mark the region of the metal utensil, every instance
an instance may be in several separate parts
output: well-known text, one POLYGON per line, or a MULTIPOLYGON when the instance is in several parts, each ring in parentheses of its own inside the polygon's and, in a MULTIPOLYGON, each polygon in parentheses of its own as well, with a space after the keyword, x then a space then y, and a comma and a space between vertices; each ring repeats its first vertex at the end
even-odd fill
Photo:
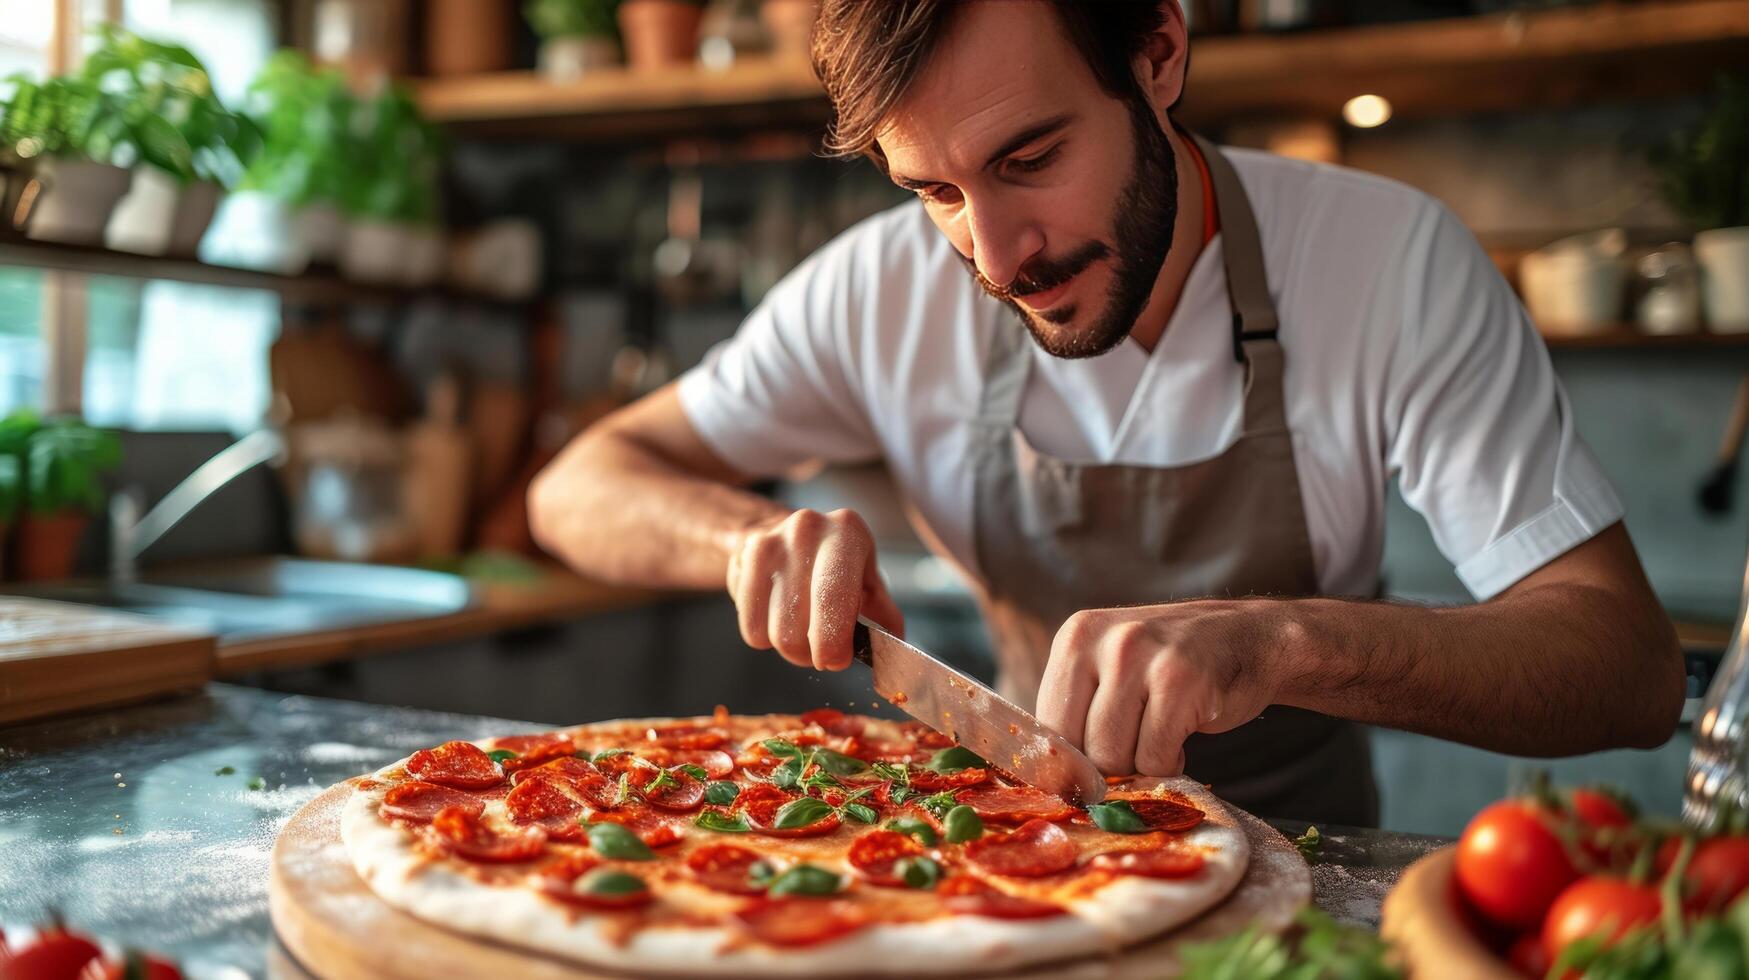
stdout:
POLYGON ((854 658, 872 668, 874 689, 894 706, 958 742, 1027 783, 1081 805, 1104 799, 1106 782, 1092 762, 1070 742, 985 685, 894 636, 860 615, 852 637, 854 658))

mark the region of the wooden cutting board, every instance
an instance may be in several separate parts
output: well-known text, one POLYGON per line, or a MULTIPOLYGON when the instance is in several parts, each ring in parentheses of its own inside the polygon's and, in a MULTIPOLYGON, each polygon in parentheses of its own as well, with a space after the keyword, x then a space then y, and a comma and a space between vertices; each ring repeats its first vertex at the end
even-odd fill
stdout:
MULTIPOLYGON (((281 832, 272 854, 269 893, 270 914, 277 936, 296 962, 279 963, 271 975, 346 980, 447 977, 516 977, 531 980, 603 980, 637 975, 591 970, 439 928, 393 908, 376 897, 354 871, 340 837, 340 814, 352 788, 344 783, 328 789, 296 813, 281 832)), ((1003 976, 1042 980, 1141 980, 1176 975, 1180 944, 1220 938, 1253 925, 1268 931, 1282 930, 1312 897, 1311 870, 1289 841, 1259 819, 1235 810, 1253 848, 1247 874, 1225 902, 1167 936, 1107 957, 1041 966, 1003 976)), ((859 975, 849 968, 834 980, 854 980, 859 975)))
POLYGON ((0 597, 0 725, 64 712, 137 701, 175 691, 197 689, 215 675, 215 641, 212 636, 169 625, 144 617, 95 607, 24 597, 0 597))

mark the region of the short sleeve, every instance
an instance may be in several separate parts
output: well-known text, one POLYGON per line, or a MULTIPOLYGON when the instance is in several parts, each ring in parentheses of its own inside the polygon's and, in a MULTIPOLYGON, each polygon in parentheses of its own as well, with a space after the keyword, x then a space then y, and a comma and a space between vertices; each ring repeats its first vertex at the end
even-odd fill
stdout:
POLYGON ((1429 201, 1416 223, 1404 250, 1402 335, 1393 354, 1386 394, 1388 459, 1406 502, 1426 518, 1436 542, 1472 595, 1486 600, 1621 519, 1624 510, 1605 474, 1577 434, 1571 409, 1544 346, 1519 301, 1469 231, 1442 206, 1429 201))
POLYGON ((811 460, 838 463, 864 462, 879 457, 881 446, 870 423, 857 378, 864 299, 858 284, 858 254, 870 229, 845 234, 809 258, 776 285, 730 339, 716 346, 679 380, 679 395, 685 413, 704 441, 728 463, 752 477, 773 477, 811 460))

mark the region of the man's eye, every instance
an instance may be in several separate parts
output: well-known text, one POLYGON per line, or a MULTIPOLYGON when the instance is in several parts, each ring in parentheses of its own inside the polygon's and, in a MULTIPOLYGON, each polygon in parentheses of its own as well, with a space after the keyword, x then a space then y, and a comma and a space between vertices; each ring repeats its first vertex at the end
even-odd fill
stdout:
POLYGON ((1012 158, 1008 161, 1010 168, 1023 173, 1034 173, 1042 170, 1050 165, 1057 158, 1060 144, 1044 152, 1028 158, 1012 158))
POLYGON ((916 188, 916 193, 926 202, 939 204, 950 203, 958 199, 958 190, 951 185, 941 184, 933 184, 916 188))

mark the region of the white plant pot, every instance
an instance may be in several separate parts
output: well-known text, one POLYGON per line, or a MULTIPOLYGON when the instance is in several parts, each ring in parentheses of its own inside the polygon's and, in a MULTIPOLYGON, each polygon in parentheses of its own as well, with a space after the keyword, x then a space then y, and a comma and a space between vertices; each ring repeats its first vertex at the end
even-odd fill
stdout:
POLYGON ((295 267, 299 273, 310 264, 334 265, 339 262, 348 234, 347 222, 337 208, 331 205, 305 205, 293 213, 290 220, 290 232, 293 245, 286 265, 295 267))
POLYGON ((1704 231, 1696 235, 1693 250, 1701 268, 1703 304, 1710 330, 1719 333, 1749 333, 1749 225, 1704 231))
POLYGON ((148 255, 161 255, 168 251, 177 205, 182 189, 180 180, 155 166, 143 166, 136 168, 130 190, 116 205, 107 225, 104 238, 105 244, 112 249, 148 255))
POLYGON ((1615 258, 1570 252, 1534 253, 1525 256, 1520 267, 1520 282, 1526 306, 1540 330, 1556 335, 1582 335, 1604 331, 1621 320, 1624 278, 1620 263, 1615 258))
POLYGON ((444 275, 447 259, 447 238, 443 228, 428 226, 405 226, 405 232, 407 245, 402 270, 402 283, 412 287, 425 287, 435 283, 444 275))
POLYGON ((339 267, 346 278, 359 282, 382 285, 397 285, 406 281, 409 250, 411 246, 410 228, 402 224, 366 219, 357 219, 348 223, 339 267))
POLYGON ((196 181, 183 187, 174 212, 169 239, 168 254, 179 257, 194 258, 198 256, 200 245, 213 220, 223 193, 219 185, 209 181, 196 181))
POLYGON ((37 175, 42 181, 43 189, 30 222, 28 236, 38 240, 93 245, 103 243, 105 228, 118 202, 127 194, 134 177, 133 172, 113 165, 49 157, 37 162, 37 175))
POLYGON ((596 37, 550 38, 542 42, 539 52, 538 63, 540 73, 550 81, 565 81, 574 79, 599 68, 619 65, 622 61, 619 45, 612 38, 596 37))

